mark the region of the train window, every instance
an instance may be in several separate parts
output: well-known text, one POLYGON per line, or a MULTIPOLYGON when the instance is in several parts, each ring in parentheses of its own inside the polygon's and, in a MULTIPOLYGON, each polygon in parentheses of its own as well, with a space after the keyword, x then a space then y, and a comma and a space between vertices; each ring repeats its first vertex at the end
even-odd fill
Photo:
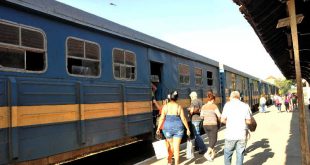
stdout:
POLYGON ((202 85, 203 81, 202 80, 202 69, 200 68, 195 68, 195 84, 198 85, 202 85))
POLYGON ((213 84, 213 72, 209 71, 207 71, 207 84, 208 86, 212 86, 213 84))
POLYGON ((230 88, 234 90, 236 90, 236 75, 232 73, 231 74, 231 87, 230 88))
POLYGON ((258 82, 257 81, 253 81, 253 87, 254 95, 258 95, 258 82))
POLYGON ((242 77, 241 82, 242 89, 246 89, 246 82, 244 77, 243 79, 242 77))
POLYGON ((120 49, 115 48, 114 50, 113 48, 113 69, 114 77, 115 79, 126 80, 135 80, 136 78, 136 55, 132 52, 126 50, 120 49))
POLYGON ((190 82, 190 70, 188 65, 183 64, 179 64, 179 80, 181 84, 189 84, 190 82))
POLYGON ((0 21, 0 70, 14 71, 31 72, 42 72, 46 67, 46 41, 44 33, 40 30, 34 28, 16 24, 0 21))
POLYGON ((33 48, 44 49, 44 40, 43 35, 35 31, 27 29, 21 29, 21 42, 22 46, 32 47, 33 48))
POLYGON ((69 73, 69 74, 77 76, 98 77, 100 74, 100 48, 98 44, 96 43, 80 39, 69 37, 67 40, 67 69, 69 73))

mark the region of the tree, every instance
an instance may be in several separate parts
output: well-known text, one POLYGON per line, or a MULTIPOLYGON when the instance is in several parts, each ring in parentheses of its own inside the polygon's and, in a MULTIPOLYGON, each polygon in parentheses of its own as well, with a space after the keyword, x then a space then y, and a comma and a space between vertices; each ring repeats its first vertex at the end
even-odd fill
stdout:
POLYGON ((287 94, 290 90, 292 85, 294 85, 294 82, 292 80, 288 80, 284 79, 285 80, 281 79, 276 79, 275 81, 275 85, 279 87, 279 93, 280 95, 287 94))

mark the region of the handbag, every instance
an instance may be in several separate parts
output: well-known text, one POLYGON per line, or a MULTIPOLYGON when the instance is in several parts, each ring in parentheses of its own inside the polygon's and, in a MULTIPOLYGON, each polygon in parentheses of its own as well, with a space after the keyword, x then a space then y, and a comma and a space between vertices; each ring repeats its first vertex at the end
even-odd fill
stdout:
POLYGON ((152 143, 155 153, 157 159, 160 159, 168 157, 168 151, 167 147, 166 142, 165 140, 158 140, 160 141, 156 141, 152 143))
POLYGON ((186 147, 187 145, 186 150, 186 158, 188 159, 192 159, 194 157, 193 146, 192 142, 191 141, 189 137, 187 140, 187 144, 186 147))
POLYGON ((256 130, 257 124, 257 123, 253 116, 251 114, 251 124, 248 124, 248 127, 251 132, 254 132, 256 130))

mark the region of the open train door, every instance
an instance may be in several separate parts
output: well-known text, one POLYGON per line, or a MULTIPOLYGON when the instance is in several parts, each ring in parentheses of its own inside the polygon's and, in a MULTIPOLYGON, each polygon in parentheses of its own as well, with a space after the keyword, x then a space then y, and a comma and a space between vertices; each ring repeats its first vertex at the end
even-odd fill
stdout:
POLYGON ((150 64, 150 73, 151 81, 156 87, 157 88, 155 92, 154 91, 154 96, 156 100, 163 100, 163 84, 162 77, 163 79, 162 72, 163 64, 161 63, 151 61, 150 64))
MULTIPOLYGON (((161 100, 163 100, 163 78, 162 74, 163 64, 161 63, 150 61, 150 76, 151 80, 152 96, 151 100, 153 100, 155 99, 159 105, 160 107, 162 102, 161 100)), ((153 133, 155 133, 156 128, 157 124, 156 123, 157 119, 159 116, 159 109, 154 105, 156 104, 152 104, 152 108, 153 124, 153 133)))

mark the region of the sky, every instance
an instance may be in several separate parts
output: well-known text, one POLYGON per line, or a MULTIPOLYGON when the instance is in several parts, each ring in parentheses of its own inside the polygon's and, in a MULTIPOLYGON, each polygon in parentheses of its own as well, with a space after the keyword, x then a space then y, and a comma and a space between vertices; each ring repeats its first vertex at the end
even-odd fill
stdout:
POLYGON ((262 79, 266 79, 269 76, 284 77, 263 46, 253 29, 243 16, 239 11, 239 7, 231 0, 58 0, 58 1, 85 11, 138 31, 170 43, 193 52, 217 61, 236 69, 262 79))

